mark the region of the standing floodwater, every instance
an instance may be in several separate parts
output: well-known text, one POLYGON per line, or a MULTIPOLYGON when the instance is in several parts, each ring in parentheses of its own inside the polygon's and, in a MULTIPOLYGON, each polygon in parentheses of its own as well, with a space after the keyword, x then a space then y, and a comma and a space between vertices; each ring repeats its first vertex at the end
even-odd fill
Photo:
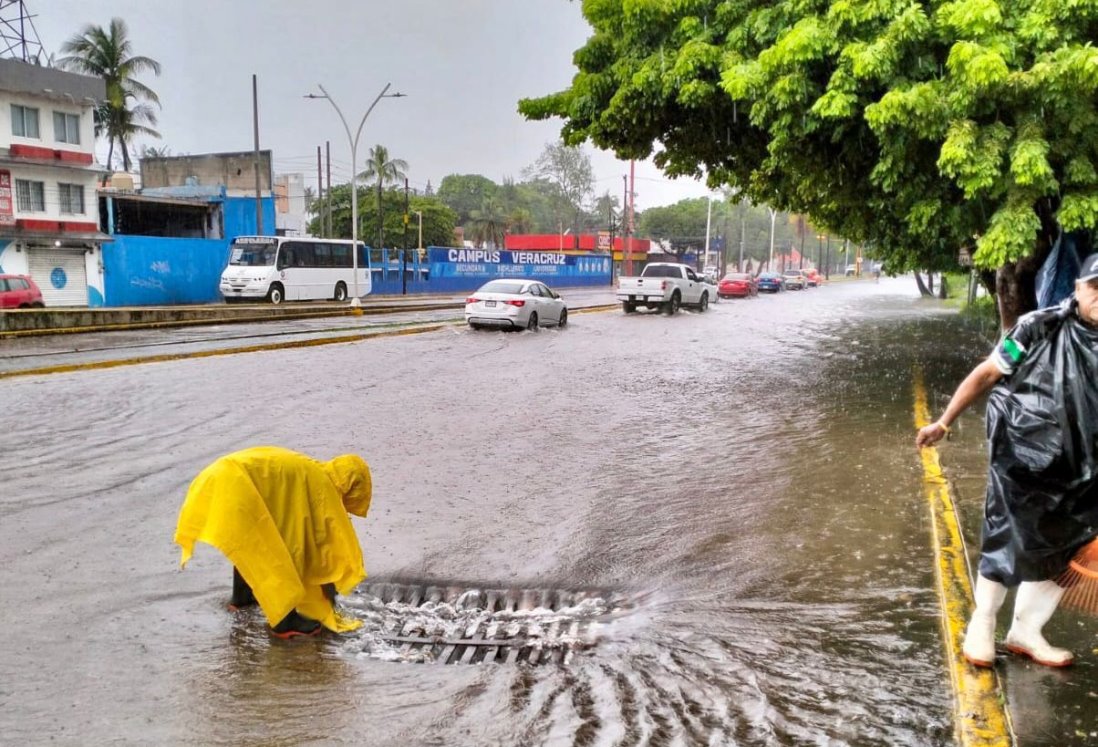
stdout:
MULTIPOLYGON (((913 295, 912 281, 883 279, 719 304, 704 314, 575 314, 568 329, 511 335, 459 329, 345 345, 183 361, 1 382, 6 426, 0 436, 0 566, 3 579, 0 733, 12 741, 197 743, 518 744, 943 744, 952 741, 952 713, 911 417, 911 367, 932 362, 931 381, 964 371, 980 338, 913 295), (456 579, 474 589, 604 589, 629 603, 599 621, 599 638, 562 665, 403 663, 400 642, 384 644, 385 612, 359 593, 345 599, 346 609, 374 621, 359 634, 286 643, 270 639, 261 617, 227 613, 229 566, 217 551, 200 544, 184 575, 171 534, 186 486, 201 467, 225 452, 272 443, 324 458, 347 452, 364 455, 374 473, 374 503, 366 520, 355 520, 371 579, 456 579), (943 356, 943 331, 960 338, 943 356)), ((405 638, 431 635, 427 621, 405 638)))

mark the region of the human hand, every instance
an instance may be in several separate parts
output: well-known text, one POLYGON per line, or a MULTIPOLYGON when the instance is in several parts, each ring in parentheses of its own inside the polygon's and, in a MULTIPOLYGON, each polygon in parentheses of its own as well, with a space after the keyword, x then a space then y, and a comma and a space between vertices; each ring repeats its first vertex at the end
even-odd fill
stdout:
POLYGON ((916 441, 916 447, 921 448, 931 446, 950 434, 950 429, 939 421, 936 421, 920 429, 917 434, 916 441))

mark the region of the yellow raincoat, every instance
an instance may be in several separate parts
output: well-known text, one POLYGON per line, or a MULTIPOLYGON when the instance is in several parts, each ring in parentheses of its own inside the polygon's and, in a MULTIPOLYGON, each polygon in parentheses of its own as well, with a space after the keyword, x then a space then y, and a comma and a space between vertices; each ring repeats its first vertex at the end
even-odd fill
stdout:
POLYGON ((338 633, 358 628, 362 621, 338 615, 321 587, 331 582, 339 594, 346 594, 365 578, 362 551, 347 512, 364 517, 370 507, 372 487, 368 464, 356 455, 343 455, 325 463, 280 447, 254 447, 223 456, 204 469, 191 484, 179 516, 174 541, 182 547, 181 568, 191 558, 196 540, 217 547, 241 573, 272 627, 294 610, 338 633))

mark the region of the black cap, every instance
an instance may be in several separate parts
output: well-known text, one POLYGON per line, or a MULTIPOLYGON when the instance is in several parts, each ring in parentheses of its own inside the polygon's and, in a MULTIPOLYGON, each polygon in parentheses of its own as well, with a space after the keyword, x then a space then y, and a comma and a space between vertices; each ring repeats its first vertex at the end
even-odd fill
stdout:
POLYGON ((1092 279, 1098 278, 1098 253, 1094 253, 1085 258, 1080 268, 1078 278, 1079 281, 1088 281, 1092 279))

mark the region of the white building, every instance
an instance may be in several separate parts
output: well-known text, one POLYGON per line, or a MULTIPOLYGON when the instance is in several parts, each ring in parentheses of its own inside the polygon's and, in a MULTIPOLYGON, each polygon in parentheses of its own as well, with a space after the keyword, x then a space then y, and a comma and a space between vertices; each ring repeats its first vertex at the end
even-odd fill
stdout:
POLYGON ((79 305, 100 306, 104 297, 100 242, 109 238, 100 232, 96 192, 97 178, 106 170, 95 164, 93 108, 106 96, 103 80, 8 59, 0 59, 0 272, 31 275, 41 289, 47 306, 79 305))

